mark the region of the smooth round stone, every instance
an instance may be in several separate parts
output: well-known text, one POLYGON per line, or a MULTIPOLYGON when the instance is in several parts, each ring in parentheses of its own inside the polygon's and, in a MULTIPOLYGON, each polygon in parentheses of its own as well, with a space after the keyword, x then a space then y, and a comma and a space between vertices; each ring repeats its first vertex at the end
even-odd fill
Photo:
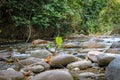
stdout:
POLYGON ((91 61, 83 60, 84 61, 79 61, 68 64, 67 67, 69 69, 77 68, 82 69, 86 69, 91 67, 92 65, 91 61))
POLYGON ((38 62, 40 62, 44 60, 37 58, 32 57, 22 60, 20 60, 18 64, 20 68, 21 67, 27 66, 38 62))
POLYGON ((105 44, 103 43, 98 42, 94 41, 87 41, 89 42, 84 42, 83 44, 83 48, 104 48, 105 46, 105 44))
POLYGON ((69 54, 61 54, 63 55, 58 55, 52 58, 50 64, 52 67, 63 67, 70 63, 74 62, 78 59, 74 56, 69 54))
POLYGON ((102 54, 97 55, 98 64, 101 66, 106 66, 114 59, 118 57, 120 57, 120 55, 119 54, 115 54, 106 53, 102 54))
POLYGON ((34 73, 39 73, 45 70, 43 66, 39 65, 32 65, 28 66, 22 69, 24 71, 32 71, 34 73))
POLYGON ((24 75, 20 72, 19 72, 12 70, 4 70, 0 71, 0 80, 24 80, 24 75))
POLYGON ((31 55, 31 57, 42 58, 47 58, 48 56, 52 56, 52 52, 51 54, 48 50, 41 49, 43 50, 37 50, 31 51, 30 57, 31 55))
POLYGON ((31 80, 73 80, 73 78, 69 72, 65 70, 48 70, 50 71, 46 71, 39 74, 32 78, 31 80))
POLYGON ((103 52, 95 51, 89 51, 87 55, 87 58, 92 61, 94 62, 98 62, 97 57, 98 56, 96 55, 103 54, 103 52))

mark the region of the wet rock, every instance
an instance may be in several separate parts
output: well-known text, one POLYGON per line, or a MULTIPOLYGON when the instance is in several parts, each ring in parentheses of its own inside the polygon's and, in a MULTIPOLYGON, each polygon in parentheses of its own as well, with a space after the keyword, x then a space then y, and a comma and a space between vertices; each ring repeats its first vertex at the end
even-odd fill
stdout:
POLYGON ((49 42, 49 41, 38 39, 32 41, 32 45, 36 46, 39 45, 44 44, 48 44, 49 42))
POLYGON ((79 80, 105 80, 104 75, 103 73, 97 74, 96 74, 92 72, 84 72, 82 73, 81 73, 77 76, 79 76, 79 80))
POLYGON ((32 57, 22 60, 20 60, 18 64, 19 66, 20 67, 27 66, 31 64, 32 64, 43 61, 44 60, 37 58, 32 57))
POLYGON ((32 71, 34 73, 39 73, 43 71, 48 70, 50 67, 50 65, 43 60, 41 61, 36 63, 26 66, 25 67, 21 69, 22 70, 20 71, 24 73, 28 71, 32 71))
POLYGON ((86 48, 88 49, 84 48, 86 49, 81 49, 80 52, 83 53, 87 53, 91 51, 100 51, 100 52, 104 50, 104 48, 86 48))
POLYGON ((48 70, 50 71, 46 71, 39 74, 34 77, 32 77, 34 78, 30 80, 73 80, 72 76, 71 75, 68 71, 64 70, 48 70))
POLYGON ((108 65, 108 67, 106 69, 105 76, 105 80, 120 80, 120 74, 119 76, 120 72, 120 57, 115 59, 108 65))
POLYGON ((1 71, 0 72, 0 80, 24 80, 24 77, 22 73, 12 70, 3 70, 1 71))
POLYGON ((43 66, 39 65, 30 65, 26 67, 20 70, 25 72, 29 71, 32 71, 34 73, 39 73, 45 70, 43 66))
POLYGON ((89 42, 84 42, 82 47, 85 48, 104 48, 105 46, 105 44, 103 43, 98 42, 94 41, 87 41, 89 42))
POLYGON ((68 64, 67 67, 69 69, 77 68, 82 69, 86 69, 91 67, 92 65, 91 61, 83 60, 84 61, 79 61, 68 64))
POLYGON ((30 57, 30 54, 23 54, 17 53, 13 53, 11 57, 15 58, 24 59, 30 57))
POLYGON ((98 62, 97 57, 96 56, 100 54, 103 54, 103 52, 95 51, 90 51, 89 53, 88 51, 87 58, 94 62, 98 62))
POLYGON ((0 65, 0 70, 5 70, 9 68, 12 68, 17 69, 18 67, 19 66, 13 63, 7 63, 6 65, 6 62, 2 62, 1 60, 0 65))
POLYGON ((44 70, 49 70, 50 69, 50 65, 43 60, 42 61, 32 64, 33 65, 37 65, 35 66, 40 65, 44 67, 44 70))
POLYGON ((105 74, 103 73, 99 73, 101 74, 96 74, 96 80, 105 80, 105 74))
POLYGON ((110 48, 120 48, 120 42, 113 42, 110 48))
POLYGON ((106 49, 106 53, 111 53, 120 54, 120 48, 111 48, 107 50, 106 49))
POLYGON ((115 54, 106 53, 102 54, 97 55, 98 64, 101 66, 106 66, 114 59, 118 57, 120 57, 120 55, 119 54, 115 54))
POLYGON ((51 61, 50 65, 53 67, 63 67, 72 62, 76 61, 77 59, 75 56, 67 54, 60 54, 62 55, 58 55, 52 58, 51 61))
POLYGON ((0 52, 0 60, 1 60, 10 56, 11 56, 11 52, 0 52))
POLYGON ((64 48, 81 48, 82 46, 82 44, 69 43, 68 43, 64 45, 64 48))
POLYGON ((85 73, 81 73, 80 72, 79 77, 80 80, 84 78, 95 78, 96 76, 97 75, 91 72, 83 72, 85 73))
POLYGON ((43 49, 41 50, 37 50, 31 51, 30 57, 31 55, 31 57, 42 58, 47 58, 47 57, 52 55, 53 54, 48 51, 43 49))
POLYGON ((78 54, 72 54, 79 58, 84 59, 86 58, 87 53, 82 53, 78 54))

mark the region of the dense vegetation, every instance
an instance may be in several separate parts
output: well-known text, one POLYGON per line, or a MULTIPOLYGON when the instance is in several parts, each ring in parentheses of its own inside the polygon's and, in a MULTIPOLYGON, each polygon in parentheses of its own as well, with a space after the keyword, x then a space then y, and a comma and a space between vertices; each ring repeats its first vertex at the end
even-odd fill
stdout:
POLYGON ((10 29, 14 30, 18 30, 15 34, 14 32, 10 33, 10 34, 14 33, 13 36, 14 37, 18 37, 17 35, 21 36, 21 38, 23 37, 27 38, 28 36, 32 38, 47 37, 53 37, 59 34, 60 35, 65 35, 73 32, 78 33, 91 34, 98 33, 102 33, 115 29, 119 28, 120 18, 120 0, 3 0, 1 1, 0 2, 0 26, 0 34, 4 34, 5 32, 9 32, 10 29), (5 30, 8 29, 8 31, 5 30), (4 30, 3 28, 4 25, 4 30))

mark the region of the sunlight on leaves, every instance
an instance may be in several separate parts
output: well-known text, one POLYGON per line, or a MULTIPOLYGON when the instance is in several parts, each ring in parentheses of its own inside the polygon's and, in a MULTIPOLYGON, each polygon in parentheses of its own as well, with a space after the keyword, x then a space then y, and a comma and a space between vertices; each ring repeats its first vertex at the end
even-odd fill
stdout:
POLYGON ((61 47, 62 43, 62 37, 56 37, 56 39, 55 40, 58 47, 59 49, 61 47))

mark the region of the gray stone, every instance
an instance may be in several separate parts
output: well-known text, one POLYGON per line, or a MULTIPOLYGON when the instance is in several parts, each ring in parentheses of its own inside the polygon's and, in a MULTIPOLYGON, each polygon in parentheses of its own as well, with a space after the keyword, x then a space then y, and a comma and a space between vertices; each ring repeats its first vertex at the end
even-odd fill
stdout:
POLYGON ((62 70, 48 70, 50 71, 46 71, 39 74, 32 78, 31 80, 73 80, 72 76, 71 75, 68 71, 62 70))
POLYGON ((79 78, 95 78, 96 76, 97 75, 91 72, 83 72, 85 73, 80 73, 79 76, 79 78))
POLYGON ((74 54, 75 56, 79 58, 84 59, 86 58, 87 53, 81 53, 79 54, 74 54))
POLYGON ((79 76, 79 80, 105 80, 104 75, 103 73, 97 74, 96 74, 92 72, 84 72, 82 73, 81 73, 77 76, 79 76))
POLYGON ((43 60, 42 61, 32 64, 35 65, 39 65, 43 66, 45 70, 46 70, 50 69, 50 65, 43 60))
POLYGON ((105 51, 108 53, 111 53, 120 54, 120 48, 111 48, 105 51))
POLYGON ((26 67, 21 70, 22 71, 26 72, 24 71, 28 72, 26 71, 32 71, 34 73, 39 73, 45 70, 43 66, 39 65, 30 65, 26 67))
POLYGON ((12 70, 3 70, 1 71, 0 72, 0 80, 24 80, 24 77, 22 73, 12 70))
POLYGON ((51 53, 47 50, 41 49, 43 50, 39 50, 31 51, 30 57, 31 55, 31 57, 42 58, 47 58, 47 57, 52 55, 52 53, 51 53))
POLYGON ((79 61, 68 64, 67 67, 69 69, 77 68, 82 69, 86 69, 91 67, 92 65, 91 61, 83 60, 84 61, 79 61))
POLYGON ((95 51, 90 51, 89 53, 88 51, 87 57, 88 59, 94 62, 98 62, 97 57, 96 56, 100 54, 103 54, 103 52, 95 51))
POLYGON ((26 66, 33 64, 38 63, 38 62, 45 65, 46 64, 48 64, 42 59, 37 58, 32 57, 22 60, 19 61, 18 64, 20 68, 26 66))
POLYGON ((110 48, 120 48, 120 42, 113 42, 110 48))
POLYGON ((104 48, 105 46, 105 44, 103 43, 98 42, 94 41, 87 41, 89 42, 84 42, 82 47, 85 48, 104 48))
POLYGON ((82 44, 80 42, 79 44, 73 43, 66 43, 64 46, 64 48, 81 48, 82 46, 82 44))
POLYGON ((61 54, 63 55, 58 55, 52 58, 51 61, 50 65, 53 67, 63 67, 72 62, 75 62, 77 59, 75 56, 67 54, 61 54))
POLYGON ((50 67, 50 65, 43 60, 43 61, 38 62, 30 65, 28 65, 21 69, 21 73, 22 71, 23 73, 30 70, 31 71, 35 73, 39 73, 43 71, 48 70, 50 67))
POLYGON ((105 75, 105 80, 120 80, 120 57, 115 59, 108 65, 108 67, 106 68, 105 75))
POLYGON ((98 64, 101 66, 106 66, 114 59, 118 57, 120 57, 120 55, 119 54, 115 54, 106 53, 102 54, 97 55, 98 64))

